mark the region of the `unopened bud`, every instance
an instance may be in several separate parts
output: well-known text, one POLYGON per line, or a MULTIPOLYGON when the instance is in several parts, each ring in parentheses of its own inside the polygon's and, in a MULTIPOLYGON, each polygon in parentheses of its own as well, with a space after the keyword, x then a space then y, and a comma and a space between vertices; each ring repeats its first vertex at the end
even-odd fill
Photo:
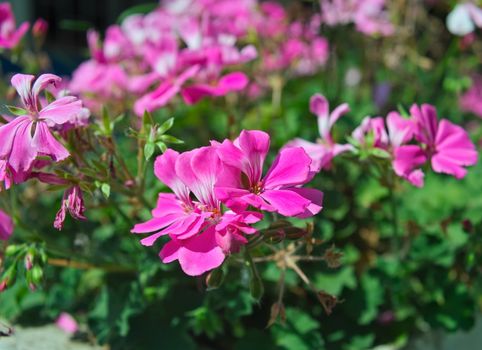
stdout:
POLYGON ((38 18, 33 25, 32 29, 32 33, 34 37, 39 38, 41 38, 45 36, 47 32, 48 28, 48 24, 47 21, 41 18, 38 18))
POLYGON ((43 270, 39 267, 41 266, 33 266, 33 268, 28 272, 31 272, 32 283, 37 284, 41 282, 43 275, 43 270))
POLYGON ((24 262, 25 268, 27 271, 32 269, 33 265, 33 256, 29 253, 28 252, 25 256, 24 262))
POLYGON ((7 284, 7 280, 2 280, 0 283, 0 292, 2 292, 7 289, 8 285, 7 284))

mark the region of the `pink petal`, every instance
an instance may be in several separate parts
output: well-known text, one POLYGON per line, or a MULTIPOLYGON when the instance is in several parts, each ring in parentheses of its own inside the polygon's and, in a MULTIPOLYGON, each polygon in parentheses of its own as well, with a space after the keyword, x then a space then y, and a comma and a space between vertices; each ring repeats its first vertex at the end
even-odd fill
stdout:
POLYGON ((214 228, 212 228, 199 235, 194 237, 186 241, 182 241, 181 247, 178 252, 178 259, 182 269, 187 275, 193 276, 197 276, 218 267, 223 263, 225 256, 222 249, 218 245, 216 241, 214 228))
POLYGON ((316 115, 318 118, 327 120, 329 116, 329 103, 325 97, 323 95, 319 94, 314 94, 310 99, 310 112, 316 115))
POLYGON ((427 104, 423 104, 421 107, 414 105, 411 107, 410 112, 414 119, 417 126, 416 134, 415 135, 419 141, 424 143, 428 145, 433 145, 436 136, 438 123, 437 118, 437 113, 435 107, 431 105, 427 104))
POLYGON ((310 177, 310 171, 311 159, 302 148, 288 148, 280 151, 280 152, 263 180, 264 188, 267 189, 277 189, 282 187, 300 185, 306 183, 310 177))
POLYGON ((178 253, 181 246, 179 242, 179 241, 173 239, 164 245, 159 254, 159 256, 161 259, 163 263, 169 263, 178 259, 178 253))
POLYGON ((423 150, 419 146, 413 145, 405 145, 407 146, 402 146, 395 149, 394 154, 393 166, 395 173, 399 176, 408 176, 413 170, 426 162, 427 158, 423 150))
POLYGON ((331 153, 331 150, 326 146, 322 144, 317 143, 313 143, 302 139, 297 138, 287 143, 283 148, 298 147, 303 148, 308 155, 312 160, 310 167, 310 171, 316 173, 320 171, 322 167, 326 162, 325 160, 327 155, 331 153))
POLYGON ((262 131, 254 130, 243 130, 235 141, 234 144, 241 149, 248 160, 248 165, 244 168, 239 169, 245 172, 252 184, 254 184, 260 180, 262 175, 264 161, 269 150, 270 144, 270 138, 268 134, 262 131))
POLYGON ((8 159, 9 164, 15 172, 19 173, 23 172, 27 172, 30 168, 37 155, 38 150, 34 144, 33 146, 34 141, 31 134, 32 130, 32 124, 28 119, 29 118, 23 120, 16 130, 15 138, 12 146, 11 153, 8 159))
POLYGON ((4 157, 7 158, 11 152, 16 135, 19 129, 26 123, 30 124, 30 118, 26 116, 21 116, 14 119, 8 123, 4 125, 0 126, 0 140, 2 140, 0 143, 0 158, 4 157))
POLYGON ((33 85, 32 90, 32 94, 36 100, 37 98, 38 100, 38 96, 42 90, 44 90, 47 86, 51 84, 55 85, 60 83, 62 80, 59 76, 52 74, 43 74, 38 77, 33 85))
POLYGON ((82 102, 73 96, 66 96, 61 98, 54 101, 42 109, 39 113, 39 118, 44 120, 48 120, 55 124, 59 125, 77 120, 79 115, 85 112, 83 107, 82 102))
POLYGON ((15 88, 21 99, 23 106, 29 110, 36 110, 37 108, 36 98, 32 95, 32 83, 35 78, 33 75, 20 74, 16 74, 12 77, 11 82, 12 86, 15 88))
POLYGON ((304 214, 311 202, 310 200, 295 192, 290 189, 285 190, 266 190, 260 195, 263 199, 270 203, 270 205, 274 207, 276 211, 282 215, 287 216, 296 216, 304 214))
POLYGON ((290 190, 294 192, 303 197, 311 202, 306 208, 305 212, 304 212, 296 217, 305 218, 313 216, 319 213, 322 209, 323 198, 324 194, 320 191, 315 189, 309 188, 291 188, 290 190))
POLYGON ((175 164, 178 157, 179 153, 168 148, 161 156, 158 156, 154 164, 154 172, 157 177, 166 185, 171 188, 178 197, 186 203, 190 203, 189 196, 189 190, 177 175, 175 171, 175 164))
POLYGON ((32 146, 36 148, 36 152, 40 154, 47 155, 51 157, 55 162, 57 162, 69 157, 69 153, 62 144, 55 139, 48 127, 46 123, 42 122, 38 122, 36 126, 35 133, 32 142, 32 146))
POLYGON ((214 196, 214 187, 218 174, 222 172, 222 164, 214 147, 202 147, 191 151, 182 153, 177 159, 175 167, 176 172, 183 182, 195 195, 200 202, 212 208, 217 208, 218 204, 214 196))

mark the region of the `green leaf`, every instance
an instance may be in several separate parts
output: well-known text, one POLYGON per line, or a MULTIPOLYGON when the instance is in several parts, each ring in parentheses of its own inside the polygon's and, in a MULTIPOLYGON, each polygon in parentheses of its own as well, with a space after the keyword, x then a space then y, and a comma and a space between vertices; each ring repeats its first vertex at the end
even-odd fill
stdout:
POLYGON ((103 128, 103 132, 105 136, 110 136, 112 133, 111 127, 111 123, 109 113, 106 106, 104 105, 102 108, 102 116, 103 128))
POLYGON ((159 142, 156 143, 157 146, 161 151, 163 154, 167 149, 167 145, 166 147, 165 143, 159 141, 159 142))
POLYGON ((83 32, 89 30, 89 29, 95 27, 92 23, 87 21, 77 20, 64 19, 59 22, 59 26, 61 29, 75 31, 79 31, 83 32))
POLYGON ((164 141, 162 142, 177 144, 182 144, 185 142, 181 140, 169 135, 161 135, 160 140, 164 141))
POLYGON ((49 104, 55 101, 56 98, 54 96, 50 91, 46 90, 44 90, 44 94, 46 99, 49 104))
POLYGON ((390 153, 380 148, 374 148, 370 150, 370 154, 378 158, 386 159, 390 159, 391 157, 390 153))
POLYGON ((6 106, 11 113, 17 116, 26 115, 28 115, 28 111, 22 108, 21 108, 14 106, 6 105, 6 106))
POLYGON ((170 129, 171 129, 174 123, 174 118, 170 118, 162 124, 159 128, 157 132, 157 133, 159 136, 163 134, 170 129))
POLYGON ((153 156, 155 149, 155 145, 156 144, 148 142, 150 143, 146 143, 144 147, 144 155, 146 160, 148 160, 153 156))

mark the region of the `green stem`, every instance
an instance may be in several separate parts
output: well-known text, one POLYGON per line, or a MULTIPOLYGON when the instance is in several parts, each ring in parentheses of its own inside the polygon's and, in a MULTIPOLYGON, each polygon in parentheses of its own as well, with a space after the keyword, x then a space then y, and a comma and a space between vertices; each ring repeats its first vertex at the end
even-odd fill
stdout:
POLYGON ((395 193, 394 192, 395 182, 393 176, 388 187, 389 191, 390 208, 393 234, 392 239, 392 251, 396 252, 397 256, 401 257, 400 256, 401 243, 400 240, 401 238, 399 234, 398 217, 398 211, 395 193))

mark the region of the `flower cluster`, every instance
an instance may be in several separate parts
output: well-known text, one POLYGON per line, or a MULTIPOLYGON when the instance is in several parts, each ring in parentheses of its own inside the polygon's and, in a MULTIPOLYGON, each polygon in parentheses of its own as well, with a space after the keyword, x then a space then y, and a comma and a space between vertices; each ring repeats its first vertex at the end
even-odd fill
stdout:
POLYGON ((152 212, 152 219, 144 223, 138 224, 132 229, 133 233, 154 233, 140 241, 143 245, 150 246, 161 236, 169 236, 170 240, 161 250, 160 257, 165 264, 177 260, 186 274, 196 276, 220 266, 228 255, 239 251, 240 247, 248 242, 247 237, 257 233, 256 227, 251 226, 263 218, 263 211, 274 212, 287 216, 304 218, 314 215, 321 210, 323 193, 317 190, 301 187, 313 177, 310 158, 301 147, 286 148, 279 153, 267 173, 263 177, 263 165, 270 146, 270 136, 261 130, 242 131, 236 141, 212 142, 211 146, 198 148, 181 154, 169 149, 155 161, 155 175, 174 192, 172 193, 160 193, 156 208, 152 212))
MULTIPOLYGON (((298 74, 312 74, 325 64, 328 57, 328 42, 318 34, 320 24, 319 15, 313 17, 308 26, 301 21, 289 22, 285 9, 276 3, 267 2, 260 4, 253 0, 240 0, 234 2, 230 0, 176 0, 162 2, 158 8, 145 15, 136 14, 125 18, 122 23, 108 28, 102 44, 99 39, 99 34, 93 31, 88 32, 88 42, 92 58, 80 65, 74 73, 69 87, 71 91, 81 96, 89 108, 95 111, 108 102, 115 107, 132 108, 137 115, 142 116, 145 111, 152 112, 168 104, 174 97, 181 95, 186 104, 193 104, 205 97, 217 97, 247 89, 250 80, 247 73, 249 66, 245 64, 260 56, 259 72, 279 72, 289 69, 298 74), (255 44, 264 40, 268 44, 259 52, 255 44)), ((266 84, 267 79, 254 74, 256 88, 266 84)))
POLYGON ((353 132, 350 139, 352 144, 339 145, 334 142, 330 134, 331 127, 341 115, 348 111, 348 105, 344 104, 338 107, 329 115, 328 103, 324 97, 317 94, 311 98, 311 111, 317 115, 321 139, 315 144, 301 139, 296 139, 288 143, 288 147, 297 146, 303 147, 313 160, 313 170, 328 169, 334 157, 344 152, 351 151, 359 154, 361 150, 368 150, 380 157, 390 159, 395 174, 405 179, 417 187, 422 187, 424 183, 424 174, 421 168, 428 160, 435 172, 449 174, 459 179, 464 177, 467 171, 464 167, 476 164, 478 155, 475 146, 464 129, 445 119, 438 121, 435 107, 427 104, 411 106, 409 119, 394 111, 390 112, 385 119, 381 117, 366 117, 353 132))
POLYGON ((357 30, 362 33, 369 35, 377 34, 384 36, 388 36, 394 34, 394 27, 389 18, 389 15, 385 8, 386 4, 386 0, 320 0, 321 12, 324 23, 331 26, 342 24, 354 23, 357 30))

